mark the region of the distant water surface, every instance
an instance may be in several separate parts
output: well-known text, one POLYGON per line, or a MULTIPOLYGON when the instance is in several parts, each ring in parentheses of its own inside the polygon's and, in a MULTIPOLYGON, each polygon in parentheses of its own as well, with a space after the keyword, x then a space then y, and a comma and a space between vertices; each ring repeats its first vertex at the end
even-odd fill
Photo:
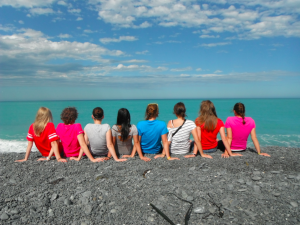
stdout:
MULTIPOLYGON (((137 124, 139 121, 144 120, 145 110, 148 104, 154 102, 159 104, 159 115, 158 119, 167 122, 175 117, 173 113, 173 108, 176 103, 180 101, 184 102, 187 109, 188 119, 194 120, 198 116, 199 108, 202 99, 172 99, 170 100, 130 100, 68 101, 37 101, 15 102, 0 102, 0 152, 25 152, 27 143, 26 137, 29 126, 33 123, 36 113, 39 107, 44 106, 51 109, 54 119, 54 124, 56 125, 61 122, 60 117, 60 113, 65 107, 72 106, 76 107, 79 113, 79 116, 76 122, 81 123, 83 128, 88 123, 92 123, 91 115, 94 107, 101 106, 104 110, 104 118, 103 122, 112 125, 116 123, 117 112, 121 108, 126 108, 130 111, 132 124, 137 124)), ((211 99, 215 105, 218 117, 225 123, 227 116, 233 116, 232 108, 236 102, 241 102, 245 104, 246 108, 246 116, 252 117, 256 123, 256 129, 261 146, 268 146, 272 145, 290 147, 300 147, 300 99, 211 99)), ((247 144, 252 147, 253 145, 250 137, 247 144)))

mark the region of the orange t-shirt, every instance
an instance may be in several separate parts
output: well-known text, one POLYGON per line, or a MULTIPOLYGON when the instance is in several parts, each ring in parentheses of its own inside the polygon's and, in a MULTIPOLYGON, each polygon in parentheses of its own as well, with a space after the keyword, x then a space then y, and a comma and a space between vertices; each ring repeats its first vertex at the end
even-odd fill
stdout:
POLYGON ((198 121, 198 117, 195 121, 196 126, 200 127, 201 129, 201 142, 203 150, 207 150, 209 149, 216 148, 218 144, 217 139, 217 135, 221 127, 224 127, 224 125, 223 121, 218 118, 216 128, 212 131, 208 131, 205 129, 204 128, 204 124, 200 124, 198 121))

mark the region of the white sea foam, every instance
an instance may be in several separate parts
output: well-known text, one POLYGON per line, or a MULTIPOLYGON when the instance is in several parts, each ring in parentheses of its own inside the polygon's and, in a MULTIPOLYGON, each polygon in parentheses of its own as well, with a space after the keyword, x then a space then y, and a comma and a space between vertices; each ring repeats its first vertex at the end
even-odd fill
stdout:
MULTIPOLYGON (((8 140, 0 139, 0 153, 4 153, 13 152, 19 153, 26 152, 27 145, 28 141, 12 140, 8 140)), ((38 151, 35 145, 33 145, 32 150, 33 151, 38 151)))

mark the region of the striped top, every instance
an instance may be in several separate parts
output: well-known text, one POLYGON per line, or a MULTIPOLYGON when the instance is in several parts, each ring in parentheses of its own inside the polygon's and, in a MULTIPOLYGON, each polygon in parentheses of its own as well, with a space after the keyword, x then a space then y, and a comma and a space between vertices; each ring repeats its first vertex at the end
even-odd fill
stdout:
POLYGON ((172 134, 176 132, 176 130, 180 127, 174 127, 173 123, 173 121, 172 120, 172 125, 173 127, 171 128, 168 127, 169 132, 168 137, 168 141, 171 141, 171 143, 169 147, 171 155, 172 154, 187 154, 190 150, 190 135, 192 131, 192 130, 196 128, 196 126, 194 122, 190 120, 186 120, 186 121, 180 130, 172 137, 172 134))

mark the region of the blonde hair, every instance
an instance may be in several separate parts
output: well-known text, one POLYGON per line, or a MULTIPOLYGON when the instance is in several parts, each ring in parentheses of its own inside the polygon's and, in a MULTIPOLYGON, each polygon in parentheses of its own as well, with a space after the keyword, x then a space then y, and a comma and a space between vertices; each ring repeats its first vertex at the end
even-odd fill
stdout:
POLYGON ((48 108, 44 107, 40 107, 36 115, 35 120, 33 124, 33 127, 35 135, 38 136, 42 133, 46 126, 48 122, 52 122, 53 120, 52 114, 50 110, 48 108))
POLYGON ((213 131, 216 127, 217 123, 217 119, 218 119, 214 105, 210 100, 206 100, 201 102, 199 114, 198 121, 201 125, 204 124, 204 129, 208 131, 213 131))

